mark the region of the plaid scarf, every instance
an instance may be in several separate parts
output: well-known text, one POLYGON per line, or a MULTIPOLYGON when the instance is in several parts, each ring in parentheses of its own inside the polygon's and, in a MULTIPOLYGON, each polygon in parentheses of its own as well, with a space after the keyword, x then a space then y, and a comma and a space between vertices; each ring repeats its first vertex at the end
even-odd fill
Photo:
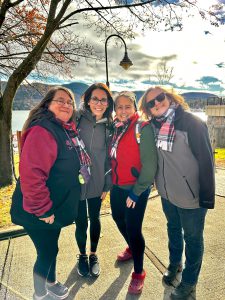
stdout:
POLYGON ((174 121, 175 116, 176 104, 172 103, 170 107, 165 114, 164 113, 161 117, 155 118, 156 123, 157 122, 161 124, 160 128, 156 133, 156 147, 165 151, 172 152, 172 148, 174 143, 175 136, 174 121))
POLYGON ((88 167, 89 170, 91 165, 91 161, 90 157, 87 152, 83 141, 80 137, 78 132, 76 128, 76 126, 74 122, 67 123, 63 122, 60 120, 58 120, 61 124, 65 131, 70 141, 71 142, 72 142, 71 146, 75 149, 78 155, 81 167, 84 166, 88 167))
POLYGON ((116 159, 117 152, 117 148, 120 140, 127 130, 131 122, 131 119, 129 119, 124 122, 122 122, 117 119, 115 119, 115 120, 113 123, 113 128, 114 130, 112 139, 111 144, 110 154, 109 154, 111 158, 115 158, 116 159))

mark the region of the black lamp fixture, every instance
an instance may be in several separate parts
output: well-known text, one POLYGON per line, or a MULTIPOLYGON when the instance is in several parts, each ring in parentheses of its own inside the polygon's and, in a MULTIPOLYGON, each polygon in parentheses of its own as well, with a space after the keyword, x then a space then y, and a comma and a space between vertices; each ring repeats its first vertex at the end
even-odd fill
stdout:
POLYGON ((107 49, 107 43, 109 39, 109 38, 113 37, 117 37, 121 39, 123 41, 125 48, 124 58, 121 60, 120 65, 121 66, 126 70, 131 66, 133 65, 132 61, 129 58, 127 52, 127 47, 125 42, 123 38, 120 36, 116 34, 111 34, 113 35, 108 36, 105 42, 105 53, 106 69, 106 85, 109 87, 108 72, 108 66, 107 49))

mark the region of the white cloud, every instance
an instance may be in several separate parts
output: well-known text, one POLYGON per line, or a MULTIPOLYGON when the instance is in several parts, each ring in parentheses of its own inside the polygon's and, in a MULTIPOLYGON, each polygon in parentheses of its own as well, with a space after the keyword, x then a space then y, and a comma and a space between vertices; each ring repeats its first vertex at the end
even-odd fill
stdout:
MULTIPOLYGON (((133 41, 126 40, 128 50, 128 54, 134 65, 127 71, 123 70, 119 65, 124 53, 124 48, 119 39, 110 39, 107 46, 109 79, 112 89, 124 89, 133 87, 133 89, 145 89, 146 85, 142 84, 143 81, 149 81, 155 71, 157 63, 164 57, 168 57, 168 65, 174 68, 174 75, 172 82, 178 86, 189 86, 198 89, 203 87, 199 81, 201 78, 206 76, 218 78, 222 85, 225 85, 225 80, 224 76, 225 70, 224 66, 220 68, 216 65, 225 61, 225 34, 224 25, 219 27, 212 26, 209 22, 202 19, 199 15, 192 17, 184 16, 184 27, 182 31, 166 32, 145 32, 144 37, 135 33, 136 37, 133 41), (115 47, 115 41, 119 43, 115 47)), ((81 60, 80 64, 74 67, 74 81, 87 81, 87 83, 98 81, 106 81, 105 59, 101 62, 96 62, 81 60)), ((105 39, 98 40, 95 33, 88 29, 83 28, 82 33, 95 47, 104 57, 105 39)), ((213 1, 200 0, 199 4, 206 7, 213 4, 213 1)))

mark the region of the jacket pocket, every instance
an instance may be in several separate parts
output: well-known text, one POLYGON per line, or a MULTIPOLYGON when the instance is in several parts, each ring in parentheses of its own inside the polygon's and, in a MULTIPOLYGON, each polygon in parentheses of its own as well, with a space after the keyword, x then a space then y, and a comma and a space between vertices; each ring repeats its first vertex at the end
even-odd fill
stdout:
POLYGON ((188 181, 185 176, 183 176, 184 180, 185 180, 189 190, 191 193, 194 199, 195 197, 195 195, 188 181))

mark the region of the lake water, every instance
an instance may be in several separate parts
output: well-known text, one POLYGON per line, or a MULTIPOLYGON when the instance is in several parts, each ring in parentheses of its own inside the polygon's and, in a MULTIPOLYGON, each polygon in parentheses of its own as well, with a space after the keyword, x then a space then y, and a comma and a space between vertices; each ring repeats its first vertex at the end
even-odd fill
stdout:
POLYGON ((23 125, 27 118, 29 113, 29 111, 25 110, 26 111, 18 110, 17 111, 13 111, 12 114, 12 132, 14 133, 18 130, 22 130, 23 125))
MULTIPOLYGON (((13 111, 12 114, 12 131, 14 134, 17 130, 21 130, 24 123, 28 116, 29 112, 30 111, 13 111)), ((200 117, 202 120, 207 121, 207 115, 203 112, 194 112, 192 113, 200 117)))

